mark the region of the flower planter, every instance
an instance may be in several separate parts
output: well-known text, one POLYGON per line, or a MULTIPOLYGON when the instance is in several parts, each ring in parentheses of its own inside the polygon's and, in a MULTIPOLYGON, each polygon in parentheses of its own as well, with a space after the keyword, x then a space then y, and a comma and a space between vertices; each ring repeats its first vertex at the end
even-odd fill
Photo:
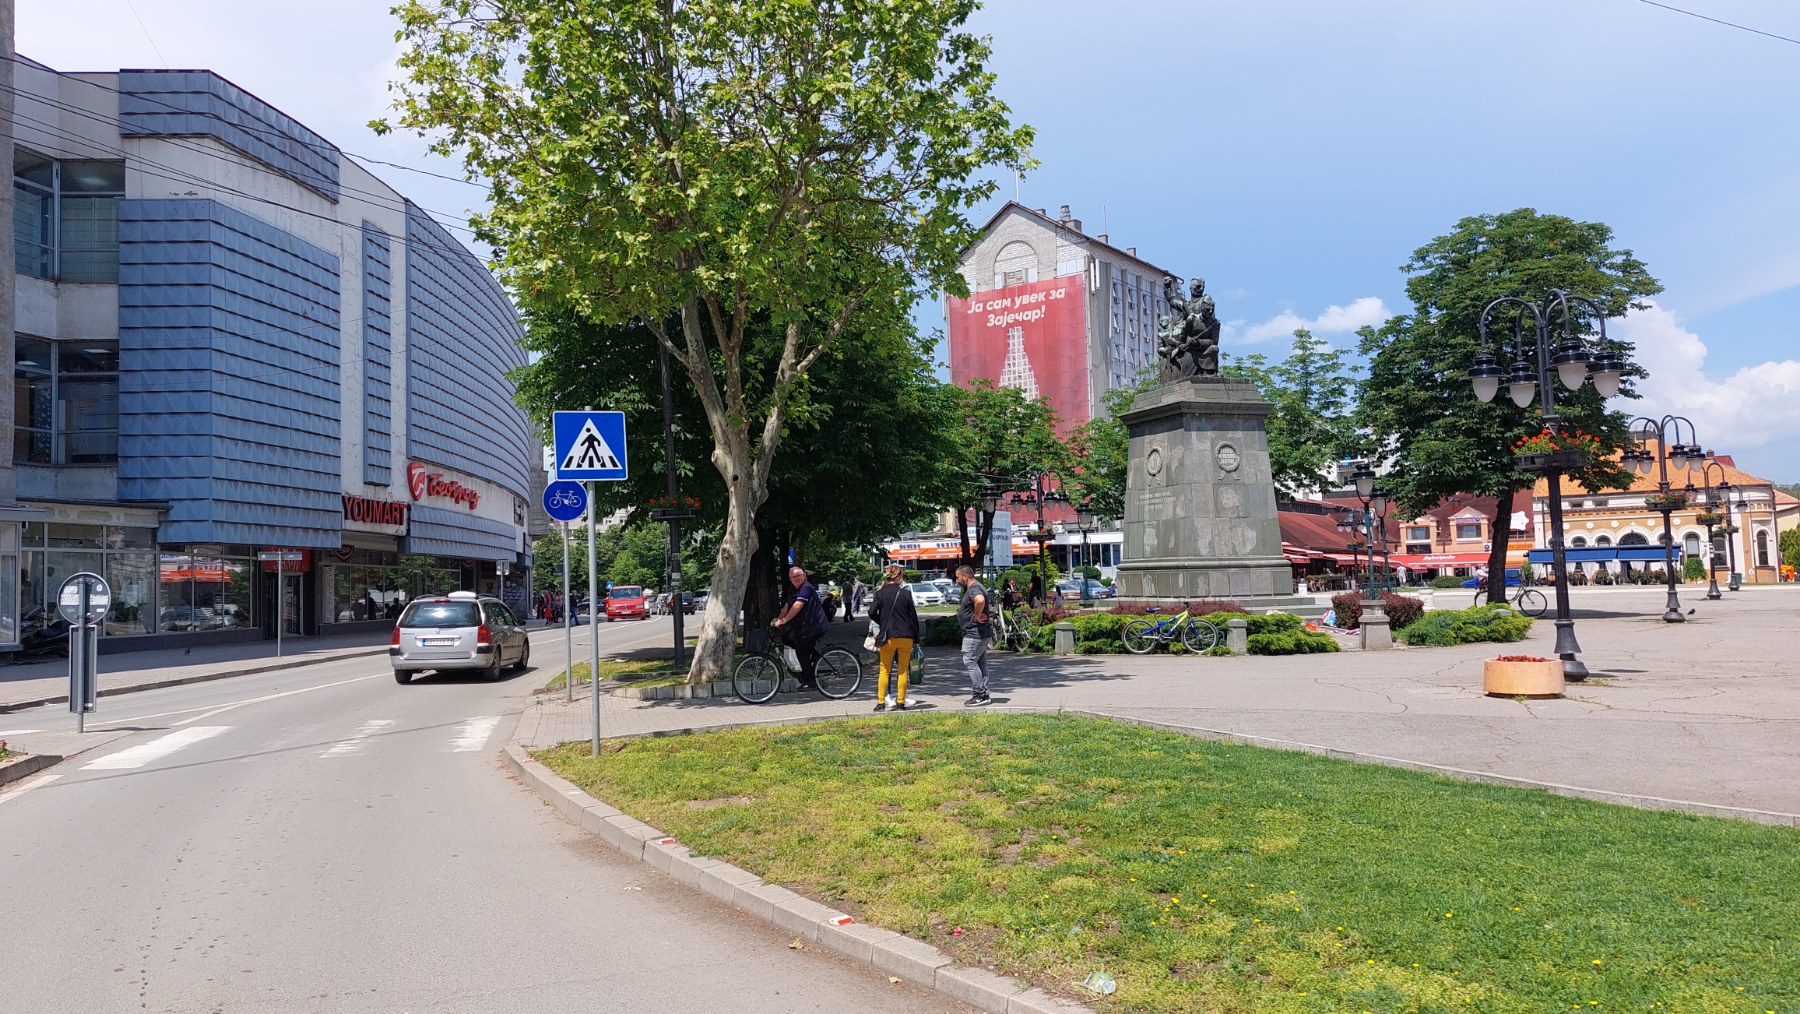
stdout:
POLYGON ((1647 509, 1658 511, 1675 511, 1685 509, 1688 505, 1689 501, 1686 496, 1678 494, 1661 495, 1657 494, 1651 494, 1645 497, 1645 505, 1647 509))
POLYGON ((1565 687, 1562 662, 1557 659, 1534 661, 1511 661, 1495 659, 1485 661, 1483 671, 1484 692, 1489 696, 1502 697, 1522 697, 1538 699, 1562 697, 1565 687))
POLYGON ((1515 460, 1518 468, 1524 471, 1540 472, 1573 470, 1587 467, 1591 462, 1590 454, 1581 450, 1556 450, 1550 451, 1515 454, 1515 460))

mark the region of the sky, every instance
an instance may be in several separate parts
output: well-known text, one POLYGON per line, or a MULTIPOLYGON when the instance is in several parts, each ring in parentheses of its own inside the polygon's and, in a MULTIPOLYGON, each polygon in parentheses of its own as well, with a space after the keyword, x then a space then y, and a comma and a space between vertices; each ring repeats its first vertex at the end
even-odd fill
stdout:
MULTIPOLYGON (((1649 309, 1609 323, 1609 331, 1633 343, 1650 376, 1628 412, 1690 417, 1702 444, 1775 481, 1800 481, 1800 399, 1800 76, 1800 44, 1705 21, 1639 0, 1117 0, 991 0, 972 25, 992 38, 998 92, 1036 133, 1039 168, 1016 185, 1023 203, 1052 211, 1067 203, 1086 227, 1181 275, 1204 275, 1227 322, 1226 351, 1281 354, 1294 327, 1347 347, 1356 328, 1407 309, 1401 263, 1463 217, 1526 207, 1608 225, 1666 287, 1649 309)), ((355 154, 456 176, 458 167, 429 156, 417 137, 376 137, 365 124, 385 112, 397 43, 385 0, 18 0, 17 50, 61 70, 211 68, 355 154)), ((1671 6, 1800 41, 1800 4, 1790 0, 1669 0, 1671 6)), ((481 189, 382 165, 367 167, 449 224, 483 199, 481 189)), ((978 222, 1015 193, 1008 178, 978 222)))

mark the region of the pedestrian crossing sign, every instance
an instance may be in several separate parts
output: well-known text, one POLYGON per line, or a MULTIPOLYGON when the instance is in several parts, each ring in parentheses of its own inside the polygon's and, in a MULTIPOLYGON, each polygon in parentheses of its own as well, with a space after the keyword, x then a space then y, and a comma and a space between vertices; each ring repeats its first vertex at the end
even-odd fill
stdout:
POLYGON ((615 411, 558 411, 553 414, 554 459, 557 479, 565 481, 622 481, 628 478, 624 413, 615 411))

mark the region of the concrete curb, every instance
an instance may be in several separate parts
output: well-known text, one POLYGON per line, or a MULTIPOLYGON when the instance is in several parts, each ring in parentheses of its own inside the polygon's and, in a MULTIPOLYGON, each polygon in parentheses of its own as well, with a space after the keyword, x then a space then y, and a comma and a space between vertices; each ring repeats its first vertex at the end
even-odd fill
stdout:
POLYGON ((927 943, 887 930, 854 922, 851 916, 814 902, 778 885, 768 884, 752 873, 710 857, 699 856, 673 838, 598 800, 544 767, 510 737, 503 751, 507 766, 559 812, 624 853, 747 914, 885 973, 994 1014, 1093 1014, 1092 1009, 983 969, 954 965, 949 956, 927 943))
MULTIPOLYGON (((1536 790, 1567 797, 1648 810, 1665 811, 1778 826, 1800 827, 1800 814, 1673 799, 1555 783, 1341 749, 1320 745, 1154 721, 1075 708, 1005 706, 989 710, 997 713, 1070 715, 1142 727, 1228 743, 1291 751, 1434 774, 1477 783, 1536 790)), ((794 725, 867 716, 859 713, 775 719, 605 736, 609 739, 669 737, 749 728, 794 725)))
POLYGON ((54 765, 63 759, 61 755, 41 754, 28 754, 17 759, 0 765, 0 786, 23 779, 54 765))
MULTIPOLYGON (((352 651, 325 658, 286 660, 225 671, 101 689, 97 696, 106 697, 195 684, 363 657, 387 654, 387 645, 375 648, 352 651)), ((69 698, 63 695, 0 705, 0 714, 57 704, 67 703, 69 698)))

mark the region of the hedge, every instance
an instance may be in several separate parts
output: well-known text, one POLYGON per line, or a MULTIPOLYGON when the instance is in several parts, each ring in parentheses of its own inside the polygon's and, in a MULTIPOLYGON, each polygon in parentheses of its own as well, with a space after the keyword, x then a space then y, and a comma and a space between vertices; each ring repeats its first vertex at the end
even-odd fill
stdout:
MULTIPOLYGON (((1287 613, 1256 614, 1224 611, 1208 614, 1204 618, 1219 629, 1222 647, 1229 621, 1245 620, 1249 637, 1277 638, 1263 643, 1268 650, 1258 651, 1252 646, 1252 654, 1297 654, 1336 650, 1337 646, 1330 636, 1304 630, 1304 623, 1299 616, 1287 613), (1306 645, 1279 639, 1288 634, 1301 634, 1331 642, 1330 647, 1321 647, 1310 641, 1306 645)), ((1096 613, 1072 616, 1067 619, 1075 628, 1077 654, 1124 654, 1121 634, 1127 624, 1146 616, 1126 613, 1096 613)), ((1036 631, 1030 646, 1031 651, 1049 653, 1054 647, 1054 625, 1045 625, 1036 631)), ((1167 646, 1170 653, 1184 653, 1185 649, 1178 641, 1167 646)), ((1177 614, 1152 614, 1156 616, 1169 616, 1177 614)))
MULTIPOLYGON (((1418 620, 1424 613, 1424 605, 1421 599, 1386 590, 1382 596, 1383 610, 1389 618, 1390 628, 1397 632, 1418 620)), ((1339 593, 1333 596, 1331 602, 1336 615, 1335 625, 1343 629, 1354 629, 1360 626, 1363 606, 1366 600, 1360 592, 1351 591, 1339 593)))
POLYGON ((1432 610, 1396 635, 1405 644, 1417 646, 1444 646, 1481 642, 1515 642, 1523 639, 1531 631, 1533 620, 1505 605, 1490 604, 1461 610, 1432 610))
POLYGON ((1466 578, 1454 575, 1442 575, 1432 579, 1431 586, 1436 589, 1452 589, 1461 587, 1466 578))
POLYGON ((1267 633, 1253 634, 1248 639, 1248 653, 1254 655, 1284 655, 1337 652, 1341 648, 1330 634, 1300 628, 1267 633))

